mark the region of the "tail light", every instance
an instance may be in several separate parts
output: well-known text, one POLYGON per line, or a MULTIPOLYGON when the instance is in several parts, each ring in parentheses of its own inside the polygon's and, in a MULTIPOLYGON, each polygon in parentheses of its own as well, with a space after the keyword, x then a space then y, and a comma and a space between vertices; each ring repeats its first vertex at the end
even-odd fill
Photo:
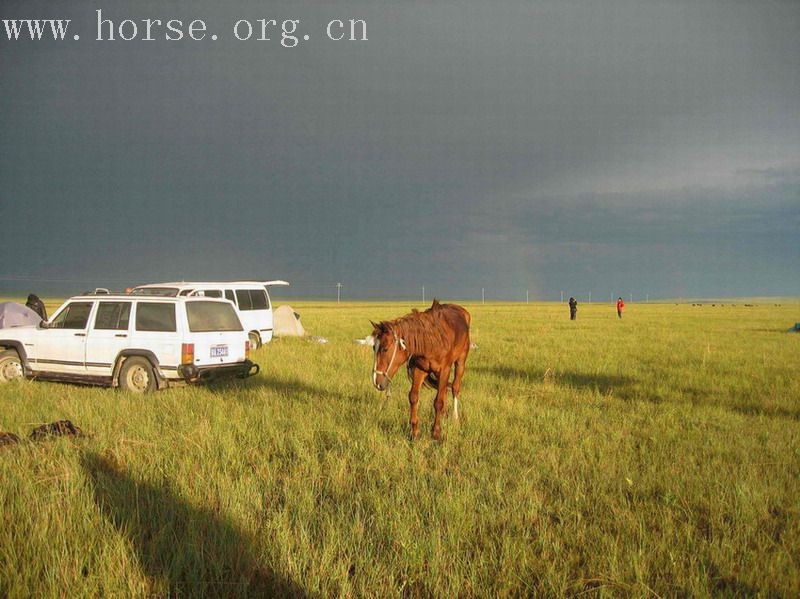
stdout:
POLYGON ((245 357, 246 359, 249 358, 250 354, 250 341, 248 340, 246 341, 245 342, 245 357))
POLYGON ((181 364, 194 364, 194 343, 183 343, 181 349, 181 364))

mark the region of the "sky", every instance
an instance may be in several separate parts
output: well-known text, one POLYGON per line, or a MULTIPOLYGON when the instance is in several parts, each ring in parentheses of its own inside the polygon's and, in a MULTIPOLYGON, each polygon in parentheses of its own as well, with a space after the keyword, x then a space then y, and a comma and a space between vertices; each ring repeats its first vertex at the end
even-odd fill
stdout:
POLYGON ((378 299, 431 297, 492 300, 559 299, 561 294, 594 299, 800 295, 800 2, 727 0, 385 1, 224 2, 76 1, 69 3, 13 0, 0 3, 1 19, 71 19, 68 40, 10 41, 0 28, 0 232, 5 260, 0 265, 0 293, 77 293, 96 286, 115 288, 171 280, 289 279, 293 297, 335 298, 339 281, 343 298, 378 299), (219 40, 96 41, 96 9, 109 19, 204 19, 219 40), (294 48, 281 47, 279 31, 268 42, 233 38, 235 21, 301 19, 298 31, 311 36, 294 48), (368 41, 331 41, 325 37, 325 24, 336 18, 365 20, 368 41))

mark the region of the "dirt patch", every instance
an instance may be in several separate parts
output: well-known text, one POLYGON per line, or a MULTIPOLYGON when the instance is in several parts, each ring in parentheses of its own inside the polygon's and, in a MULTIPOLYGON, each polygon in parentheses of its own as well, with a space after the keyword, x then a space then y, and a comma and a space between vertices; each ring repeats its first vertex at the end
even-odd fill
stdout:
POLYGON ((15 434, 8 432, 0 432, 0 447, 17 444, 21 440, 15 434))
POLYGON ((83 431, 69 420, 62 420, 36 427, 31 433, 30 438, 35 441, 57 436, 66 436, 85 437, 83 431))

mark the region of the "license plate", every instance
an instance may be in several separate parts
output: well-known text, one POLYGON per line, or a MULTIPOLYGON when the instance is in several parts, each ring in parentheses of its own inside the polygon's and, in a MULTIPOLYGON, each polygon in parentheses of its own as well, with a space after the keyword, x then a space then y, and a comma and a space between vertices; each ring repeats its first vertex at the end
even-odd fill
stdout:
POLYGON ((217 357, 228 357, 228 345, 218 345, 210 347, 210 357, 214 358, 217 357))

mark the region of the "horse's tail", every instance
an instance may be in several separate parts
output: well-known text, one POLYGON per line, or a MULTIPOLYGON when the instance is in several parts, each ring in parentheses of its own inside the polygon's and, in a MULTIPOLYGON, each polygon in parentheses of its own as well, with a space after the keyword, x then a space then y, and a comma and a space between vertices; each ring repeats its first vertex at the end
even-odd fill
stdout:
POLYGON ((430 372, 425 379, 424 384, 427 388, 438 389, 438 379, 435 374, 430 372))
MULTIPOLYGON (((438 378, 435 373, 431 372, 427 376, 424 382, 424 385, 432 389, 438 389, 438 385, 439 383, 438 378)), ((448 382, 447 388, 452 390, 452 383, 448 382)))
MULTIPOLYGON (((434 390, 438 389, 438 378, 434 372, 429 372, 423 382, 423 385, 434 390)), ((415 367, 410 360, 407 366, 407 375, 410 381, 413 379, 413 372, 415 367)), ((447 388, 452 390, 452 383, 448 382, 447 388)))

